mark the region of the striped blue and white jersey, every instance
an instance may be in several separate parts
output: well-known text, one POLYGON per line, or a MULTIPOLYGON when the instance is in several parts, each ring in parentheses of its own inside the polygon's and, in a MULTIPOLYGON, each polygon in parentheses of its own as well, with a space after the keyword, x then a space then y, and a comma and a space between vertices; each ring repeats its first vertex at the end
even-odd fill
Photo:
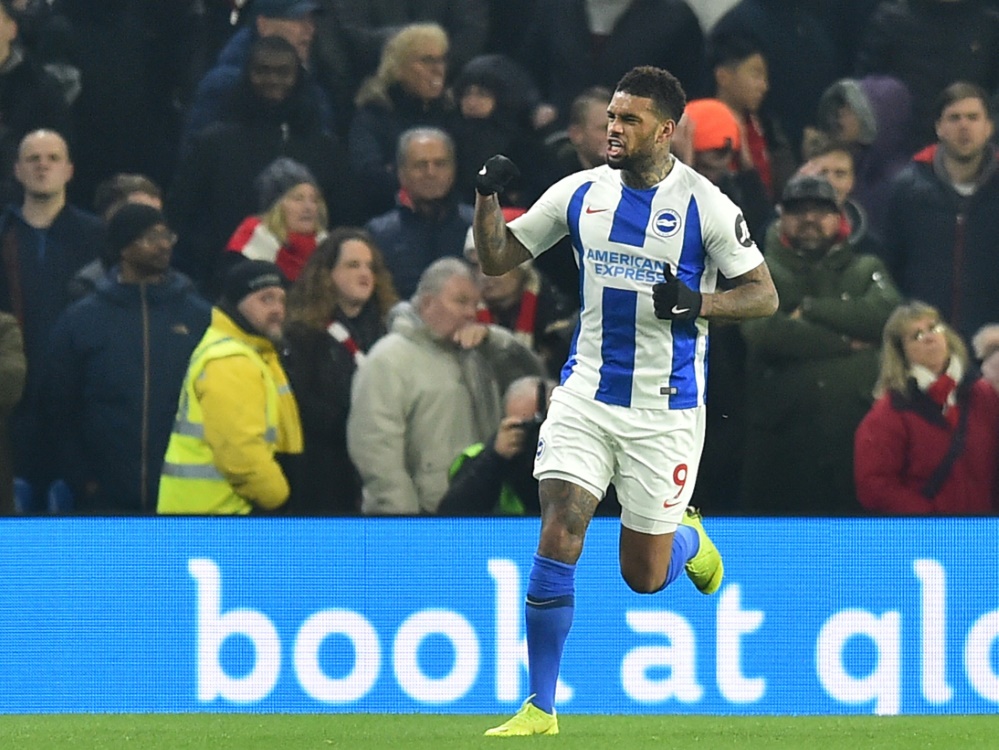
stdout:
POLYGON ((581 315, 561 378, 566 389, 605 403, 638 408, 685 409, 705 403, 708 320, 701 318, 686 322, 659 320, 654 313, 652 286, 663 280, 664 265, 668 263, 690 288, 713 293, 719 271, 729 278, 744 274, 764 262, 750 235, 741 211, 708 180, 677 160, 665 180, 650 189, 638 190, 623 185, 620 171, 603 166, 570 175, 552 186, 525 214, 509 223, 509 230, 536 257, 569 234, 580 274, 581 315))

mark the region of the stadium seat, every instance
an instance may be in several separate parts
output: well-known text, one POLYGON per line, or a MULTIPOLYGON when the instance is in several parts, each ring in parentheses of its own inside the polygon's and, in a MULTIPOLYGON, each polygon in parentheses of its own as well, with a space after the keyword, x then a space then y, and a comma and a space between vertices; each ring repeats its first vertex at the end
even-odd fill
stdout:
POLYGON ((71 489, 65 481, 60 479, 55 481, 50 485, 48 493, 48 510, 50 514, 56 515, 60 515, 72 513, 75 508, 75 498, 71 489))
POLYGON ((28 481, 22 478, 14 477, 14 501, 15 509, 18 514, 29 514, 34 512, 34 500, 32 487, 28 481))

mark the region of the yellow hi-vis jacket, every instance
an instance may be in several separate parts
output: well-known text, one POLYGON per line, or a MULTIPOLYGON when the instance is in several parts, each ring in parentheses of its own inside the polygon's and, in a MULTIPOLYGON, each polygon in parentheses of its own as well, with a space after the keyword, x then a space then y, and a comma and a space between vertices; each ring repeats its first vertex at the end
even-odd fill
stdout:
POLYGON ((249 514, 255 505, 265 509, 276 509, 288 500, 289 485, 275 457, 276 452, 301 454, 303 443, 299 411, 276 351, 267 339, 246 333, 218 308, 213 308, 211 325, 194 351, 184 380, 173 430, 167 449, 159 487, 158 514, 249 514))

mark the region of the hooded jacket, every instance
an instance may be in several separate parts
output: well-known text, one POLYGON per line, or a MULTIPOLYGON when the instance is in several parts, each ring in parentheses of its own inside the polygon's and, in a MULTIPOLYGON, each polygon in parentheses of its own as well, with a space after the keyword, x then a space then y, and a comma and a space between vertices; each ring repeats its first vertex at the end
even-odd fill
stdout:
MULTIPOLYGON (((226 104, 238 88, 250 55, 250 48, 258 36, 255 28, 245 27, 232 35, 220 52, 216 64, 204 76, 198 85, 188 111, 188 115, 182 140, 182 152, 186 149, 197 134, 226 116, 226 104)), ((312 74, 303 69, 306 89, 311 100, 315 102, 323 129, 328 132, 333 132, 335 123, 333 108, 329 96, 312 74)))
POLYGON ((389 333, 374 345, 355 375, 347 433, 349 453, 363 480, 363 514, 434 514, 448 487, 448 471, 455 457, 469 445, 487 440, 495 431, 502 417, 501 395, 512 381, 524 375, 542 375, 542 366, 533 353, 498 326, 490 326, 487 338, 476 348, 462 351, 450 342, 435 338, 409 303, 400 303, 394 311, 389 333))
POLYGON ((224 119, 210 125, 196 135, 182 154, 167 200, 166 212, 179 236, 173 260, 177 268, 187 274, 208 298, 214 298, 226 245, 234 231, 247 216, 255 215, 259 209, 255 180, 277 157, 288 157, 306 166, 318 183, 328 209, 330 226, 355 223, 359 218, 352 179, 347 168, 347 156, 341 142, 324 129, 315 99, 311 98, 305 80, 300 78, 286 100, 278 103, 265 102, 255 93, 245 70, 226 105, 224 119))
POLYGON ((912 152, 909 148, 912 104, 912 96, 904 84, 893 76, 872 75, 857 79, 840 79, 826 90, 819 105, 818 120, 821 127, 828 132, 836 132, 839 108, 848 105, 858 116, 860 127, 858 142, 853 150, 855 171, 855 183, 852 194, 867 213, 874 232, 880 235, 891 179, 910 161, 912 152))

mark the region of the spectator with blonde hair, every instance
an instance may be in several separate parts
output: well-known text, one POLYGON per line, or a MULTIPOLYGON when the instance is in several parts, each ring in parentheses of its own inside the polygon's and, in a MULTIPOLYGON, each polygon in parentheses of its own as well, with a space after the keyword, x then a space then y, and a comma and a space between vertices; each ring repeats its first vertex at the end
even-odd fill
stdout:
POLYGON ((399 186, 396 174, 396 149, 400 134, 416 126, 439 127, 453 134, 457 121, 457 114, 446 85, 449 44, 448 35, 441 26, 431 23, 419 23, 404 27, 389 39, 383 49, 377 72, 362 84, 355 100, 357 108, 350 127, 348 141, 351 164, 357 175, 363 192, 367 216, 374 215, 390 209, 399 186))
POLYGON ((956 331, 941 320, 938 310, 924 302, 914 301, 896 308, 884 326, 880 372, 875 390, 876 402, 857 428, 855 439, 855 480, 859 502, 870 511, 894 515, 971 515, 996 513, 999 503, 999 394, 971 367, 965 345, 956 331))
POLYGON ((291 282, 295 281, 317 246, 327 235, 328 209, 316 179, 306 166, 290 158, 280 157, 265 168, 255 181, 261 213, 245 218, 230 238, 226 250, 237 254, 232 259, 248 258, 276 263, 291 282))
POLYGON ((385 334, 388 311, 399 300, 380 251, 369 233, 355 226, 336 228, 316 249, 289 293, 284 364, 300 407, 305 443, 305 454, 301 474, 301 491, 293 499, 287 512, 298 515, 350 515, 360 512, 361 480, 347 453, 346 430, 353 376, 370 347, 385 334))

